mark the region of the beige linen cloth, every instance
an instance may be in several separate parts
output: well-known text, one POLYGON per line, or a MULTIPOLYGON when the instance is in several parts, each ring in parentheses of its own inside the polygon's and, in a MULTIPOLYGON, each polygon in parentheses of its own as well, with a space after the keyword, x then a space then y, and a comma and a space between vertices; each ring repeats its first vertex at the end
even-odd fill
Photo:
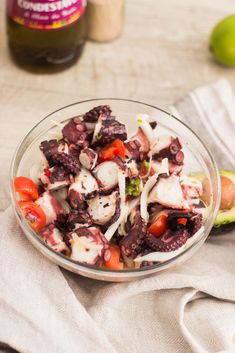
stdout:
MULTIPOLYGON (((0 217, 0 341, 20 352, 27 353, 152 353, 159 352, 196 353, 235 352, 235 233, 211 237, 193 257, 184 264, 165 272, 157 274, 153 277, 130 283, 104 283, 91 280, 61 270, 41 255, 28 241, 17 224, 11 208, 0 217)), ((235 168, 234 158, 235 102, 231 89, 227 81, 222 80, 210 86, 197 89, 173 107, 174 112, 187 120, 186 116, 192 119, 190 123, 196 130, 200 128, 201 135, 214 150, 219 146, 218 161, 222 167, 235 168)))

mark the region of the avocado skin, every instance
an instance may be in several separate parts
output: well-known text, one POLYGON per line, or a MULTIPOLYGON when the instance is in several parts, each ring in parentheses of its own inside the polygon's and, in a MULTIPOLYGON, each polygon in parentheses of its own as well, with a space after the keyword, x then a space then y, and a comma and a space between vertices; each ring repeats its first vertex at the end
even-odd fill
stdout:
POLYGON ((215 227, 212 228, 210 234, 211 235, 215 236, 220 235, 225 235, 230 232, 234 230, 235 230, 235 222, 231 223, 223 224, 222 225, 215 227))

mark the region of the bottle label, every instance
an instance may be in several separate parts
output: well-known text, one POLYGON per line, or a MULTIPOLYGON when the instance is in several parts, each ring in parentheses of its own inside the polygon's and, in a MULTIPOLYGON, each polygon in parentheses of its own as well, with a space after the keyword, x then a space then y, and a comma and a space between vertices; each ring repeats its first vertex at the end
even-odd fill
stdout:
POLYGON ((86 6, 86 0, 8 0, 8 16, 14 21, 20 24, 25 27, 41 30, 51 30, 60 29, 69 25, 73 23, 83 16, 86 6))

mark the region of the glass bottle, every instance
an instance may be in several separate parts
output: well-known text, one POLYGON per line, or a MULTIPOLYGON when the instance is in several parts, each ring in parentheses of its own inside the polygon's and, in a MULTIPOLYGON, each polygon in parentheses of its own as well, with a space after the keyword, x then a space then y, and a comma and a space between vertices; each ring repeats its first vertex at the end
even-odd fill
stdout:
POLYGON ((86 9, 86 0, 7 0, 7 24, 8 42, 11 55, 13 59, 17 64, 26 68, 35 70, 43 68, 50 71, 63 69, 75 63, 82 53, 86 34, 86 27, 84 14, 86 9))

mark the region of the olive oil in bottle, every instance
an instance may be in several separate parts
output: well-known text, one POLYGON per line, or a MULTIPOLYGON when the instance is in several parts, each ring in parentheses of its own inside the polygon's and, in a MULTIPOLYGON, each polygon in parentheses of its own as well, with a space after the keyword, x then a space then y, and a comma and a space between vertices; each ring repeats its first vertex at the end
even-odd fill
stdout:
POLYGON ((7 24, 8 42, 11 55, 14 61, 19 65, 32 70, 43 69, 51 71, 63 69, 75 63, 81 54, 84 45, 86 34, 86 27, 84 14, 86 9, 86 0, 7 0, 7 24))

